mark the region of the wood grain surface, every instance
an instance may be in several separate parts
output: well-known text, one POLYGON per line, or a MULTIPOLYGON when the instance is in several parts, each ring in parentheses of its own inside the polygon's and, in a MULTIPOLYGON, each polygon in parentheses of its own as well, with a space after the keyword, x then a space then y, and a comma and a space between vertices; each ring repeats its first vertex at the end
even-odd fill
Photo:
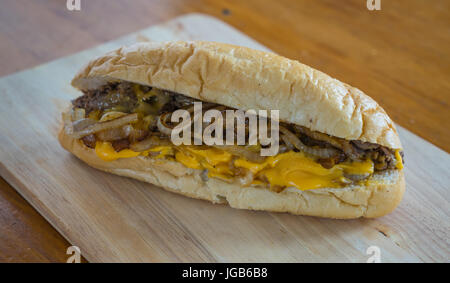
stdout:
MULTIPOLYGON (((422 0, 382 1, 382 10, 371 12, 366 9, 364 1, 356 0, 340 1, 330 0, 266 1, 262 0, 246 1, 179 1, 173 0, 155 1, 139 0, 131 1, 82 0, 82 10, 78 12, 67 11, 64 1, 47 1, 3 0, 0 6, 0 75, 6 75, 98 44, 128 33, 188 12, 202 12, 216 16, 254 38, 279 54, 299 60, 360 88, 377 100, 399 124, 445 150, 450 151, 450 133, 445 125, 450 117, 448 109, 450 84, 449 52, 450 48, 450 2, 443 0, 426 1, 422 0)), ((0 261, 65 261, 65 247, 69 245, 5 182, 0 182, 0 261)))

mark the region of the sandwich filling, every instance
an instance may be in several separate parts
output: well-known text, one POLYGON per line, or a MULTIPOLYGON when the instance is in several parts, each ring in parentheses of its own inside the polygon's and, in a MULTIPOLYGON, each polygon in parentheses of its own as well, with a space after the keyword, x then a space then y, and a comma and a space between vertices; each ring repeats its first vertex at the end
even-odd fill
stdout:
MULTIPOLYGON (((87 147, 94 150, 98 157, 106 161, 139 156, 146 158, 163 159, 178 162, 189 168, 201 171, 202 179, 217 178, 227 182, 237 182, 243 186, 265 187, 277 192, 289 187, 305 190, 323 188, 334 188, 367 183, 374 173, 387 170, 401 170, 403 166, 403 153, 399 150, 395 150, 376 144, 353 140, 347 140, 311 130, 304 127, 280 121, 280 141, 278 153, 273 156, 265 157, 260 155, 261 145, 235 145, 231 146, 183 145, 176 146, 170 141, 171 132, 176 125, 167 121, 171 113, 179 109, 185 109, 192 112, 194 102, 198 100, 179 94, 159 89, 127 82, 111 82, 97 89, 84 91, 83 95, 72 101, 73 107, 71 112, 64 114, 65 124, 70 126, 72 136, 87 147)), ((204 101, 204 110, 216 109, 222 112, 233 108, 204 101)), ((245 131, 248 136, 248 122, 245 131)))

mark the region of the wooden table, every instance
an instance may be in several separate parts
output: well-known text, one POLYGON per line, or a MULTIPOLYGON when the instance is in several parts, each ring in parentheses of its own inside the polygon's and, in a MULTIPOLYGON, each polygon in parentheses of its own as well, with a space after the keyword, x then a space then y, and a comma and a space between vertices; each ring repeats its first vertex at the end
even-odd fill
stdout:
MULTIPOLYGON (((73 53, 128 33, 188 12, 200 12, 210 14, 232 25, 278 53, 301 61, 362 89, 380 103, 397 123, 445 150, 450 152, 450 133, 444 123, 449 121, 450 71, 450 2, 443 0, 426 1, 420 0, 382 1, 382 11, 368 11, 364 0, 295 0, 250 0, 246 1, 176 0, 137 0, 133 1, 81 0, 81 11, 67 11, 64 1, 49 1, 3 0, 0 9, 0 77, 53 59, 73 53)), ((0 261, 49 261, 66 262, 66 248, 71 245, 60 235, 10 186, 0 178, 0 261)))

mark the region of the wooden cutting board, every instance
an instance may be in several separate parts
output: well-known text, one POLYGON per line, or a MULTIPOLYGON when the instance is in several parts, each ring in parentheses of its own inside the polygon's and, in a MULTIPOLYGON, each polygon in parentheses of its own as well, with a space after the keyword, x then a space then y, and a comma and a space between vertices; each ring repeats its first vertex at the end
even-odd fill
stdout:
POLYGON ((380 247, 381 262, 419 262, 450 261, 450 157, 447 153, 400 127, 399 131, 405 148, 407 189, 402 203, 392 214, 378 219, 336 220, 233 209, 227 206, 211 204, 205 201, 191 199, 165 191, 152 185, 98 171, 89 167, 61 148, 56 137, 59 127, 61 111, 79 94, 68 84, 76 72, 90 59, 122 45, 144 40, 185 40, 200 39, 232 43, 264 50, 268 49, 238 31, 212 17, 192 13, 164 24, 152 27, 85 51, 18 73, 0 79, 0 174, 13 186, 72 244, 80 247, 82 255, 91 262, 138 262, 142 261, 159 262, 329 262, 337 261, 352 262, 365 262, 371 255, 365 254, 369 246, 380 247))

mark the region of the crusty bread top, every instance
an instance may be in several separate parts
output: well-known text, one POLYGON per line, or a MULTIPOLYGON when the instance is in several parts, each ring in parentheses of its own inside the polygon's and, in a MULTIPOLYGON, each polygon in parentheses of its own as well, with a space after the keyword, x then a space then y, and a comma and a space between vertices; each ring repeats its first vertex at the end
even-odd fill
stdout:
POLYGON ((193 41, 189 42, 155 42, 141 43, 118 49, 92 61, 78 73, 72 82, 73 86, 82 90, 91 89, 112 80, 124 80, 168 90, 199 99, 241 109, 279 109, 280 120, 307 127, 313 130, 349 140, 360 140, 379 144, 394 149, 402 148, 395 126, 387 114, 376 102, 361 91, 308 66, 275 54, 222 43, 193 41))

